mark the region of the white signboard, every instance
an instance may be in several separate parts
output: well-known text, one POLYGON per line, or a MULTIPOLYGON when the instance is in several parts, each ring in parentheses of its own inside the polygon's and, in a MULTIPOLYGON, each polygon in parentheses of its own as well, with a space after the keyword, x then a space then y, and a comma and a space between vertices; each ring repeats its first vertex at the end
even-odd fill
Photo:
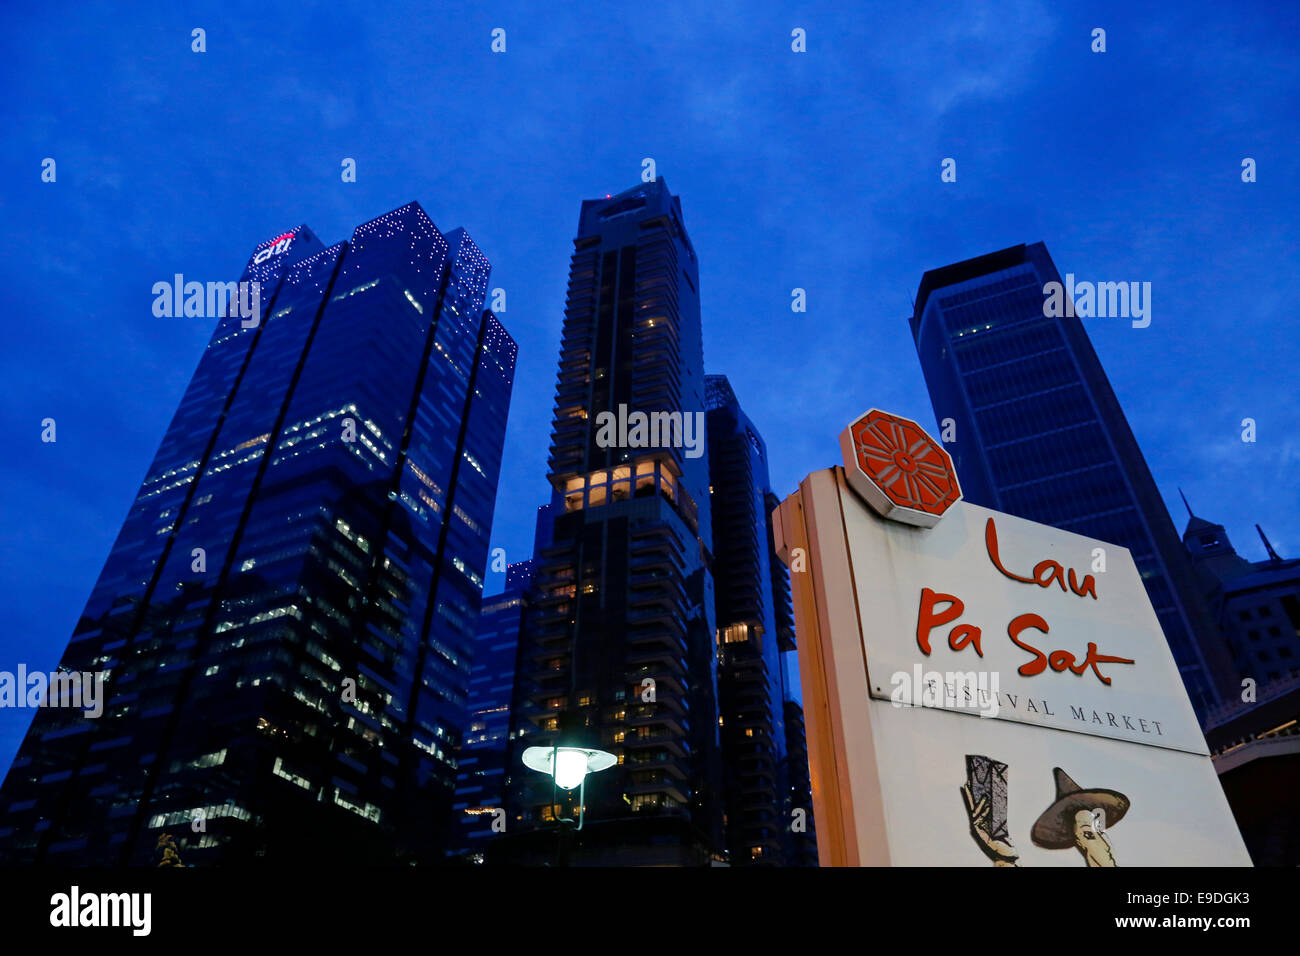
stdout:
POLYGON ((1051 732, 1025 723, 975 719, 951 712, 898 708, 873 700, 871 717, 880 777, 883 824, 890 866, 1251 866, 1210 758, 1173 750, 1132 745, 1101 737, 1051 732))
POLYGON ((848 501, 844 510, 850 557, 855 568, 879 570, 855 576, 873 698, 954 708, 966 713, 1206 754, 1206 745, 1142 581, 1128 550, 960 501, 931 529, 881 519, 859 502, 848 501))
POLYGON ((842 437, 847 466, 812 473, 772 516, 778 551, 791 570, 819 849, 823 865, 1167 866, 1251 865, 1164 637, 1128 550, 962 502, 949 456, 913 422, 874 410, 856 421, 842 437))

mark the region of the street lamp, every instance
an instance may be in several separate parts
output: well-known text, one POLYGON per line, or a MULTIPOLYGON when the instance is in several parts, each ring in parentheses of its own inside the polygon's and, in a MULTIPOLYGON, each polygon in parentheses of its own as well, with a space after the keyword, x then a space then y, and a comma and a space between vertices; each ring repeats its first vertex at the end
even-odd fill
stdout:
MULTIPOLYGON (((521 759, 526 767, 553 776, 552 811, 557 804, 555 789, 569 791, 579 787, 577 830, 582 830, 585 812, 585 781, 588 774, 602 771, 618 763, 615 755, 586 744, 583 740, 585 725, 576 714, 566 713, 560 716, 560 733, 551 746, 534 746, 525 749, 521 759)), ((575 822, 572 818, 556 818, 563 822, 575 822)))

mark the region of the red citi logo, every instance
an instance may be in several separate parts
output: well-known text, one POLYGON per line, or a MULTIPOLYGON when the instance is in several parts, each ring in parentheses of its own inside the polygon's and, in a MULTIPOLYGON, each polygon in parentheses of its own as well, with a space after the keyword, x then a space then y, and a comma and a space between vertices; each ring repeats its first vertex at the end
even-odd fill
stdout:
POLYGON ((292 243, 295 234, 290 232, 274 239, 270 245, 256 253, 252 260, 254 265, 260 264, 275 256, 279 255, 287 251, 292 243))

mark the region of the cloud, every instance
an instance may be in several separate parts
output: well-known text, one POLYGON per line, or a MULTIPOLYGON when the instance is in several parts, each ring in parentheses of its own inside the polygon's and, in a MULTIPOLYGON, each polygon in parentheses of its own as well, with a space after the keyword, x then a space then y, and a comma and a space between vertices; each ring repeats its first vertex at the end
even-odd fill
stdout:
POLYGON ((1033 82, 1034 67, 1047 51, 1049 39, 1057 32, 1057 22, 1044 4, 1032 2, 983 2, 946 8, 941 18, 927 17, 926 29, 917 23, 908 30, 889 34, 894 68, 913 73, 922 81, 916 88, 932 112, 928 118, 935 121, 973 100, 1006 98, 1015 95, 1033 82))

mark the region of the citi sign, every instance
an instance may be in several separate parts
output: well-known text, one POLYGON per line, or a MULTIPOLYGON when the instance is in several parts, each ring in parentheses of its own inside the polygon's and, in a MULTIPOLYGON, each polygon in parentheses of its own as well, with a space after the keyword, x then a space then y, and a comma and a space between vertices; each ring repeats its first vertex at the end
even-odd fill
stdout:
POLYGON ((287 251, 292 243, 294 236, 292 232, 276 238, 271 245, 255 254, 252 261, 254 265, 259 265, 273 257, 282 254, 287 251))

